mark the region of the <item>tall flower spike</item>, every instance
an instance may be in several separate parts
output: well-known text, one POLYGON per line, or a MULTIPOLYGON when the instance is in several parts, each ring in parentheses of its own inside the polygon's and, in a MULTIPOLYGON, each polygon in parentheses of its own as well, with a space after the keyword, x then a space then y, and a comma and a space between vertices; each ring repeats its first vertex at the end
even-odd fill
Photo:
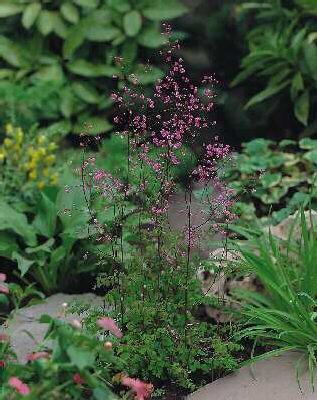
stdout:
POLYGON ((29 394, 30 392, 30 390, 27 384, 23 383, 19 378, 13 376, 13 377, 10 378, 8 382, 9 386, 10 386, 23 396, 25 396, 29 394))
POLYGON ((97 321, 97 325, 101 327, 103 329, 109 331, 114 335, 119 338, 121 338, 123 335, 121 331, 113 319, 108 317, 104 317, 98 320, 97 321))

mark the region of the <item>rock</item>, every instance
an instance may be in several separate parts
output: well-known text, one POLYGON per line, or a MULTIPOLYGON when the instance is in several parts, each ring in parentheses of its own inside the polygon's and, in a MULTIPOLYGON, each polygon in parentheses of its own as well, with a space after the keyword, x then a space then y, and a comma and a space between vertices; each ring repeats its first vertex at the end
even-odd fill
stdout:
POLYGON ((187 398, 187 400, 270 400, 316 400, 316 393, 312 393, 312 388, 309 383, 309 377, 307 371, 300 377, 301 390, 297 383, 295 364, 301 355, 293 352, 288 352, 283 355, 254 363, 252 367, 243 367, 235 373, 215 381, 198 390, 187 398))
POLYGON ((79 295, 69 295, 60 293, 50 296, 41 303, 23 308, 14 313, 12 319, 9 319, 6 332, 10 337, 10 341, 13 349, 17 355, 19 361, 24 363, 26 354, 36 350, 38 345, 40 345, 47 330, 47 324, 45 324, 38 322, 39 317, 44 314, 50 315, 53 318, 58 318, 69 321, 76 319, 80 320, 82 316, 80 315, 69 314, 65 317, 65 308, 64 303, 69 304, 75 300, 87 305, 96 306, 101 308, 101 312, 108 312, 110 308, 105 306, 103 298, 90 293, 79 295))
MULTIPOLYGON (((287 240, 292 230, 292 238, 297 241, 299 241, 301 237, 301 218, 299 214, 298 216, 299 210, 275 226, 269 226, 264 228, 264 232, 269 233, 270 231, 272 235, 283 240, 287 240)), ((304 214, 308 229, 309 229, 313 226, 317 227, 317 212, 313 210, 308 210, 304 212, 304 214)))

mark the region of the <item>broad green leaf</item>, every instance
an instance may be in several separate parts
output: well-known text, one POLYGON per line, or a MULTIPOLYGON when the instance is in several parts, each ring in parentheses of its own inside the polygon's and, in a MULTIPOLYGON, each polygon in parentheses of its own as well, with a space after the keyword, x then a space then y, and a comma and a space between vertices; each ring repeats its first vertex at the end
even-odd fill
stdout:
POLYGON ((55 204, 51 200, 44 192, 41 192, 41 198, 37 206, 37 212, 36 217, 33 224, 38 233, 46 237, 53 237, 55 232, 56 223, 57 217, 57 212, 55 204))
POLYGON ((32 246, 36 245, 37 241, 36 240, 36 235, 34 229, 28 222, 26 216, 22 213, 15 210, 10 206, 6 203, 0 200, 0 230, 9 230, 14 231, 18 235, 22 237, 27 245, 32 246))
POLYGON ((0 80, 3 79, 11 78, 13 75, 13 70, 4 68, 1 68, 0 71, 0 80))
POLYGON ((262 155, 268 151, 270 145, 274 143, 273 142, 269 140, 261 138, 256 138, 258 139, 254 139, 249 142, 245 143, 243 143, 243 146, 248 154, 252 155, 255 154, 262 154, 262 155))
POLYGON ((65 19, 69 22, 74 24, 78 23, 79 19, 79 13, 77 8, 70 2, 65 2, 67 3, 63 3, 60 9, 61 13, 65 19))
POLYGON ((317 149, 313 150, 312 150, 306 153, 305 152, 304 158, 315 164, 317 164, 317 149))
POLYGON ((248 102, 245 107, 245 109, 247 109, 269 98, 283 90, 284 88, 290 84, 291 80, 286 80, 288 81, 283 82, 280 84, 272 87, 268 87, 262 91, 251 98, 248 102))
POLYGON ((294 107, 294 112, 296 117, 300 122, 306 126, 307 126, 309 115, 309 110, 310 106, 309 99, 309 93, 310 92, 306 91, 296 99, 294 107))
POLYGON ((306 63, 311 75, 316 82, 317 80, 317 48, 315 44, 313 43, 309 43, 311 44, 306 43, 304 47, 304 51, 305 59, 306 63))
POLYGON ((99 0, 73 0, 74 3, 82 7, 87 8, 96 8, 98 6, 99 2, 99 0))
POLYGON ((92 104, 96 104, 100 101, 100 96, 94 86, 89 84, 85 82, 75 82, 72 84, 72 88, 74 92, 79 98, 87 103, 92 104))
POLYGON ((101 388, 102 387, 98 387, 93 390, 93 398, 96 400, 117 400, 117 398, 107 387, 101 388))
POLYGON ((74 113, 75 105, 77 99, 73 93, 73 92, 70 87, 66 87, 62 94, 61 99, 60 106, 60 110, 63 116, 67 118, 70 118, 73 113, 74 113))
POLYGON ((69 346, 66 350, 72 364, 81 370, 85 368, 87 368, 93 365, 95 361, 95 356, 93 352, 89 349, 85 350, 78 347, 73 346, 69 346))
POLYGON ((44 243, 38 246, 34 247, 28 247, 24 250, 27 254, 31 254, 36 253, 42 251, 49 253, 51 253, 52 249, 51 248, 55 242, 55 240, 54 238, 50 238, 44 243))
POLYGON ((172 19, 183 15, 188 11, 186 7, 178 0, 157 0, 150 6, 143 9, 143 15, 150 20, 159 21, 172 19))
POLYGON ((269 192, 266 192, 262 194, 259 196, 263 203, 268 204, 274 204, 279 203, 282 197, 287 193, 288 189, 289 188, 284 187, 280 187, 276 186, 276 187, 271 188, 269 192))
POLYGON ((50 125, 45 128, 41 129, 40 132, 50 139, 54 139, 59 140, 63 137, 70 133, 71 129, 71 125, 70 121, 66 120, 61 120, 50 125))
POLYGON ((113 9, 121 13, 125 13, 129 11, 130 11, 131 7, 129 0, 108 0, 107 3, 108 6, 113 9))
POLYGON ((52 32, 54 27, 55 15, 53 12, 45 10, 41 10, 37 19, 37 26, 40 32, 45 36, 52 32))
POLYGON ((119 29, 115 27, 109 26, 92 25, 86 29, 86 38, 90 40, 90 41, 101 42, 105 42, 113 40, 118 37, 121 33, 120 29, 119 29))
POLYGON ((32 75, 32 80, 42 81, 46 81, 51 82, 49 81, 63 82, 65 77, 62 68, 58 63, 50 65, 44 66, 38 69, 36 73, 32 75))
POLYGON ((0 57, 6 61, 8 63, 14 66, 15 67, 21 67, 25 65, 26 61, 23 53, 22 50, 17 44, 3 36, 0 36, 0 57))
POLYGON ((79 23, 68 31, 66 39, 63 46, 63 55, 65 59, 71 58, 71 57, 77 48, 81 46, 85 39, 85 34, 87 27, 85 22, 79 23))
POLYGON ((29 260, 18 253, 16 252, 15 251, 12 255, 12 258, 17 261, 18 267, 21 273, 21 277, 22 277, 27 273, 30 268, 34 263, 34 260, 29 260))
POLYGON ((25 7, 22 17, 22 24, 26 29, 30 29, 36 20, 41 10, 41 4, 36 2, 34 3, 32 3, 25 7))
POLYGON ((112 128, 112 126, 107 119, 98 117, 89 117, 82 122, 78 122, 74 127, 74 133, 79 134, 84 132, 92 135, 104 133, 110 131, 112 128))
POLYGON ((65 40, 68 34, 68 28, 66 25, 64 21, 59 14, 57 14, 55 15, 54 24, 54 32, 60 37, 65 40))
POLYGON ((112 77, 113 75, 118 73, 118 69, 114 67, 106 65, 98 64, 94 64, 82 59, 78 59, 73 62, 68 63, 67 66, 68 69, 75 74, 87 77, 100 77, 104 76, 108 77, 112 77))
POLYGON ((13 4, 12 0, 10 1, 4 1, 0 2, 0 18, 4 18, 21 13, 24 8, 24 6, 16 4, 13 4))
POLYGON ((264 188, 270 188, 277 185, 281 181, 282 177, 282 174, 280 173, 268 173, 270 172, 263 174, 260 179, 260 181, 264 188))
POLYGON ((137 35, 141 28, 142 24, 142 18, 140 13, 136 10, 132 10, 124 15, 123 20, 123 25, 125 32, 128 36, 133 37, 137 35))
POLYGON ((121 52, 121 56, 123 57, 125 66, 130 64, 131 66, 136 59, 138 51, 138 46, 135 40, 128 40, 130 41, 125 41, 125 42, 122 47, 121 52))
POLYGON ((310 150, 313 149, 317 149, 317 140, 315 139, 308 138, 304 138, 299 141, 299 147, 302 149, 310 150))
POLYGON ((0 255, 6 257, 11 258, 13 252, 18 251, 19 248, 17 244, 16 239, 11 233, 3 231, 0 231, 0 255))
POLYGON ((161 46, 166 43, 166 37, 155 28, 151 27, 152 28, 147 28, 141 31, 141 32, 137 39, 139 44, 145 47, 152 48, 157 48, 161 46))

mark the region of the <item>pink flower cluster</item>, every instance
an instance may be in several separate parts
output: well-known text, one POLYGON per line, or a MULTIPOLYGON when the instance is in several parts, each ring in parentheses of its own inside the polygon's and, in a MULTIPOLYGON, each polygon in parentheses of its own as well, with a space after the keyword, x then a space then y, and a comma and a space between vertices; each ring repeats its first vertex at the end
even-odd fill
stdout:
POLYGON ((6 278, 6 274, 2 273, 0 273, 0 293, 7 294, 9 294, 9 287, 5 284, 6 278))
POLYGON ((10 378, 8 382, 10 386, 23 396, 30 394, 30 390, 27 384, 23 383, 20 379, 14 376, 10 378))

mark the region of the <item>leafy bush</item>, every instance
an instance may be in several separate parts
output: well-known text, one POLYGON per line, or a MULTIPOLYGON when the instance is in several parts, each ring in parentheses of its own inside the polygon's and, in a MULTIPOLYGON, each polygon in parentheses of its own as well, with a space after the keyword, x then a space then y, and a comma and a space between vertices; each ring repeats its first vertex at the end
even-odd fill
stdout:
POLYGON ((16 357, 9 345, 9 338, 1 332, 0 347, 0 378, 1 388, 0 399, 7 400, 13 400, 25 397, 31 400, 37 400, 45 397, 52 400, 58 398, 69 399, 80 399, 84 398, 97 400, 102 399, 117 399, 111 389, 111 373, 114 367, 120 368, 121 362, 115 358, 111 349, 106 348, 103 341, 85 333, 81 330, 59 320, 54 320, 45 314, 40 318, 41 322, 49 324, 45 339, 54 341, 52 349, 47 349, 44 342, 36 353, 27 354, 28 361, 27 365, 16 362, 16 357))
MULTIPOLYGON (((317 22, 316 15, 317 7, 314 1, 290 1, 287 6, 278 0, 268 0, 260 2, 245 2, 239 7, 240 11, 254 12, 254 22, 247 36, 249 52, 241 62, 242 71, 231 84, 236 85, 247 80, 257 81, 264 88, 253 96, 246 105, 246 109, 269 99, 269 107, 270 113, 280 108, 282 103, 287 99, 293 107, 296 119, 306 126, 315 122, 316 87, 317 81, 316 71, 317 67, 317 47, 315 43, 316 37, 317 22)), ((314 124, 311 128, 313 133, 316 128, 314 124)))
POLYGON ((317 363, 315 355, 317 349, 316 336, 317 332, 316 315, 317 280, 316 273, 317 252, 316 229, 311 221, 312 217, 307 213, 307 218, 302 209, 291 228, 287 241, 282 241, 272 236, 253 237, 247 245, 241 248, 246 270, 256 274, 265 288, 263 293, 255 292, 240 292, 240 296, 246 303, 243 307, 241 316, 247 325, 240 333, 240 337, 249 337, 271 344, 275 349, 261 356, 255 358, 264 358, 290 350, 296 350, 302 352, 308 361, 309 369, 312 385, 314 381, 317 363), (293 232, 295 223, 299 223, 300 218, 301 234, 299 242, 293 240, 293 232))
MULTIPOLYGON (((65 119, 68 124, 63 128, 68 132, 78 133, 85 131, 92 133, 106 132, 112 128, 105 116, 106 111, 112 104, 109 91, 115 85, 107 78, 130 76, 132 80, 136 78, 145 83, 153 82, 162 72, 156 68, 144 68, 137 64, 142 48, 157 48, 163 44, 164 39, 160 33, 160 21, 175 18, 186 12, 186 8, 177 0, 170 1, 138 0, 74 0, 37 2, 33 1, 11 0, 0 3, 0 18, 2 18, 0 41, 0 79, 7 79, 10 83, 0 82, 0 88, 8 93, 15 89, 17 82, 23 99, 33 93, 43 92, 44 85, 53 96, 47 98, 48 102, 45 107, 32 104, 32 109, 39 121, 47 124, 46 119, 56 122, 65 119), (121 56, 124 60, 124 68, 121 62, 121 56)), ((25 115, 20 115, 22 105, 16 93, 10 94, 5 100, 8 107, 17 119, 29 118, 34 123, 34 115, 24 108, 25 115)))
POLYGON ((234 163, 229 164, 226 175, 231 187, 236 191, 238 199, 236 209, 243 219, 250 221, 254 218, 255 213, 260 217, 267 217, 270 213, 274 222, 278 223, 299 208, 300 204, 312 202, 315 207, 317 193, 316 186, 317 140, 305 138, 298 142, 287 140, 277 143, 264 139, 255 139, 243 145, 242 153, 237 155, 234 163))

